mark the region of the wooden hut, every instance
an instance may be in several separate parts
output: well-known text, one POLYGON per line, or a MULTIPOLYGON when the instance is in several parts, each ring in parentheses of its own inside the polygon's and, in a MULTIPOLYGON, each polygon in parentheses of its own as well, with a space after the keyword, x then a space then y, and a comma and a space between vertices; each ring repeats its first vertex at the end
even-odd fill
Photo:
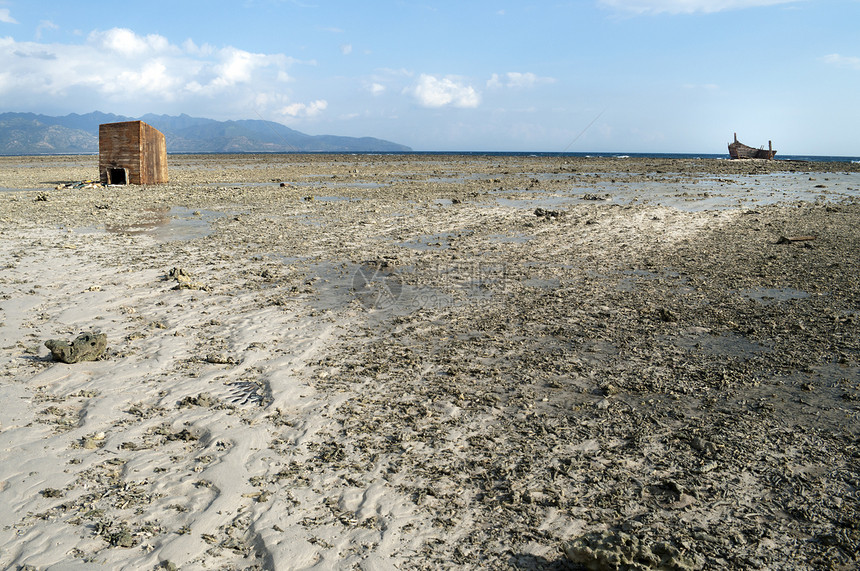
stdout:
POLYGON ((141 121, 124 122, 101 124, 99 128, 99 165, 100 181, 104 184, 156 184, 168 182, 167 158, 165 137, 160 131, 141 121))

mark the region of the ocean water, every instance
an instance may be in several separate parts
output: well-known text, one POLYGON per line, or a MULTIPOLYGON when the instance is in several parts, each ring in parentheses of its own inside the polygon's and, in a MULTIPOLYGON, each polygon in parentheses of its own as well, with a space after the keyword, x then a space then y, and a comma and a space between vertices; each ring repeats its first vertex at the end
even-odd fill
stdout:
MULTIPOLYGON (((728 153, 722 154, 696 153, 632 153, 610 152, 509 152, 489 151, 485 152, 477 151, 414 151, 410 152, 370 153, 356 153, 360 154, 426 155, 501 156, 572 157, 640 158, 677 159, 721 159, 730 160, 728 153)), ((776 161, 829 162, 839 162, 860 163, 860 156, 828 156, 806 155, 781 155, 777 154, 776 161)))
MULTIPOLYGON (((254 151, 246 153, 236 152, 226 153, 188 152, 168 153, 168 155, 234 155, 238 154, 261 155, 271 154, 276 155, 310 154, 319 155, 391 155, 414 156, 488 156, 511 157, 524 156, 547 157, 587 157, 679 159, 719 159, 730 160, 728 153, 646 153, 604 152, 557 152, 495 151, 453 151, 402 151, 380 152, 350 152, 346 151, 324 152, 305 151, 299 152, 283 152, 269 153, 258 151, 254 151)), ((776 154, 776 161, 823 162, 837 162, 860 163, 860 156, 787 155, 776 154)), ((68 156, 64 153, 53 155, 49 153, 35 156, 68 156)), ((23 155, 11 154, 2 156, 32 156, 27 154, 23 155)), ((80 155, 97 155, 97 153, 80 153, 80 155)))

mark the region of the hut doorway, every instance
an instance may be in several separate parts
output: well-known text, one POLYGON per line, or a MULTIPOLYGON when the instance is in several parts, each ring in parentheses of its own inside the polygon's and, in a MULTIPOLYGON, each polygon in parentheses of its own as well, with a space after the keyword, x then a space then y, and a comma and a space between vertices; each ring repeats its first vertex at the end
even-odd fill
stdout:
POLYGON ((107 185, 128 185, 128 172, 126 168, 109 167, 106 168, 107 180, 107 185))

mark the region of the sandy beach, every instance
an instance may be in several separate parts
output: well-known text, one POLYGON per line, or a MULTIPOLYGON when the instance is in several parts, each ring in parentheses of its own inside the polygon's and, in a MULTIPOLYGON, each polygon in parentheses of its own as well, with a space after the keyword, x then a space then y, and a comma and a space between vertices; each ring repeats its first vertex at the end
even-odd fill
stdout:
POLYGON ((63 187, 99 176, 96 156, 0 157, 0 568, 36 570, 143 569, 853 569, 860 563, 860 164, 717 160, 427 155, 171 155, 166 186, 63 187), (45 341, 73 339, 85 331, 106 334, 107 349, 98 360, 70 364, 54 361, 45 341))

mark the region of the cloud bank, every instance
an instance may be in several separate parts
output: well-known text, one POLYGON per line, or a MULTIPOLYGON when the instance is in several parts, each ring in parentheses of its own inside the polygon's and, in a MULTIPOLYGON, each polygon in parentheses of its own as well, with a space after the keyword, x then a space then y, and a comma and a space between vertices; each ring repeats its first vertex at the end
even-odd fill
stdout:
POLYGON ((540 77, 533 73, 529 72, 524 73, 520 72, 509 72, 501 75, 494 73, 487 82, 487 87, 492 89, 501 88, 529 88, 539 84, 554 83, 556 79, 545 77, 540 77))
POLYGON ((724 11, 793 3, 798 0, 599 0, 599 5, 611 9, 638 14, 653 13, 687 14, 696 13, 712 13, 724 11))
POLYGON ((291 101, 286 86, 292 81, 288 70, 299 61, 282 54, 255 53, 233 47, 214 48, 207 45, 199 46, 188 40, 181 45, 172 44, 164 37, 157 34, 140 35, 125 27, 91 32, 80 44, 54 44, 17 41, 9 37, 0 39, 0 93, 8 108, 60 102, 74 110, 118 107, 117 111, 133 114, 159 108, 165 103, 173 103, 176 110, 218 107, 222 115, 248 115, 261 100, 266 102, 270 111, 283 108, 287 117, 312 117, 326 108, 324 101, 302 102, 291 101))
POLYGON ((839 67, 852 69, 856 70, 860 70, 860 57, 845 56, 838 54, 829 54, 822 58, 825 63, 839 67))

